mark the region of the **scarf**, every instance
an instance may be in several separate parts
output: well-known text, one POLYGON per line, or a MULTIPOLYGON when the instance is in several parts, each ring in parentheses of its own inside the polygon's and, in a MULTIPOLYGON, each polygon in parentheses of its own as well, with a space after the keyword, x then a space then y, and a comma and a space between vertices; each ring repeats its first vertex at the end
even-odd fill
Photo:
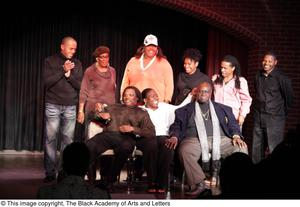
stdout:
MULTIPOLYGON (((195 122, 201 147, 202 155, 202 161, 204 162, 208 162, 210 158, 209 155, 209 148, 206 130, 203 118, 201 114, 202 114, 202 112, 198 103, 196 101, 195 104, 195 122)), ((212 121, 213 133, 212 155, 212 157, 213 161, 221 159, 220 158, 220 130, 219 121, 216 114, 214 107, 211 101, 209 99, 209 108, 211 116, 212 121)))

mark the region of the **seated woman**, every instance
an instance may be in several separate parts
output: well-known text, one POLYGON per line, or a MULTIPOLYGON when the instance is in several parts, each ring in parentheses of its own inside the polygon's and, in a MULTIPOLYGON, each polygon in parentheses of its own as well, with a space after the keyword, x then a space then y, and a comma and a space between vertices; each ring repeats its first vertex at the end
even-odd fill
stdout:
POLYGON ((155 127, 157 144, 158 150, 157 165, 157 169, 155 181, 152 185, 148 190, 149 193, 165 193, 168 182, 168 176, 170 167, 173 157, 173 153, 174 149, 173 145, 170 145, 169 134, 169 129, 170 125, 174 122, 175 116, 174 110, 183 106, 191 101, 192 96, 190 94, 180 105, 176 106, 163 102, 159 102, 158 95, 154 89, 148 88, 143 90, 142 95, 143 100, 145 104, 142 108, 146 109, 150 116, 150 118, 153 123, 155 127))

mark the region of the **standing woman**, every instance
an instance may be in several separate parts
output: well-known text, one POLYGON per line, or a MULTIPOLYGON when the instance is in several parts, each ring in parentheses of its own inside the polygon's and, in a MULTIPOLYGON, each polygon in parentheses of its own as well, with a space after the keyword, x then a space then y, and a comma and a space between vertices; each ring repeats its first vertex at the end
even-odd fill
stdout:
POLYGON ((178 75, 178 79, 176 84, 174 100, 175 105, 179 105, 184 100, 194 87, 198 86, 201 82, 211 82, 210 78, 205 74, 201 72, 198 66, 202 58, 202 54, 201 53, 198 49, 193 48, 189 48, 184 51, 184 53, 182 58, 183 60, 184 72, 182 72, 178 75))
POLYGON ((162 50, 159 46, 157 37, 151 34, 150 34, 145 37, 143 45, 137 49, 135 56, 130 59, 126 66, 121 86, 121 95, 127 86, 135 86, 141 91, 147 88, 152 88, 157 92, 159 97, 159 101, 170 103, 173 93, 174 86, 173 79, 173 71, 171 65, 163 54, 162 50))
POLYGON ((250 108, 252 101, 252 99, 249 93, 248 86, 247 82, 245 78, 241 77, 241 72, 240 65, 236 57, 230 55, 226 55, 221 62, 221 74, 215 75, 212 78, 214 86, 214 94, 215 102, 221 103, 228 106, 232 107, 233 113, 240 126, 242 126, 244 122, 246 115, 250 112, 250 108))
POLYGON ((93 56, 95 57, 96 62, 86 69, 81 85, 80 91, 79 104, 79 108, 77 120, 80 124, 85 122, 85 137, 86 139, 90 138, 97 133, 102 132, 102 128, 100 125, 90 121, 90 117, 94 112, 96 105, 110 104, 114 104, 116 100, 115 94, 116 84, 116 73, 113 67, 109 66, 110 50, 107 46, 100 46, 94 50, 93 56))

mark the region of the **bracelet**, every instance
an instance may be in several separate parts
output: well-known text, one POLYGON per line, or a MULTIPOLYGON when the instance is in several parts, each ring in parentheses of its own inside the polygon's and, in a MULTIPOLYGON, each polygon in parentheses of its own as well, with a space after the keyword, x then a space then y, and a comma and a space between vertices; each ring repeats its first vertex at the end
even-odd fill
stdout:
POLYGON ((236 138, 240 138, 240 136, 238 135, 233 135, 232 139, 233 137, 233 139, 236 138))
POLYGON ((82 111, 78 111, 78 113, 85 113, 82 111))

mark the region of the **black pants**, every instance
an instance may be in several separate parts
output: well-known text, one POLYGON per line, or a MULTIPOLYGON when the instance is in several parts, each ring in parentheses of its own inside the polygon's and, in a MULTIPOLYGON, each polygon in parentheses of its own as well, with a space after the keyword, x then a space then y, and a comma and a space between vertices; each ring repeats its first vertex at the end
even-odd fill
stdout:
MULTIPOLYGON (((145 143, 148 141, 147 139, 140 142, 141 143, 137 142, 137 149, 140 149, 140 144, 141 144, 148 147, 148 150, 153 150, 151 151, 153 152, 149 151, 145 154, 151 155, 151 157, 147 159, 147 155, 143 155, 144 161, 145 162, 141 163, 137 163, 139 164, 138 169, 142 168, 143 163, 147 163, 151 163, 149 164, 148 165, 149 169, 145 166, 147 173, 147 174, 151 174, 150 175, 151 180, 148 179, 149 183, 153 185, 157 185, 158 188, 161 189, 168 187, 168 180, 169 176, 170 168, 173 158, 174 150, 170 149, 169 149, 165 146, 165 142, 168 137, 169 136, 156 136, 157 151, 155 146, 149 148, 149 144, 155 144, 151 139, 151 142, 145 143)), ((155 186, 150 186, 153 187, 155 186)))
POLYGON ((256 114, 255 117, 253 133, 252 150, 252 159, 254 163, 259 163, 263 158, 264 160, 266 147, 268 147, 269 151, 270 154, 278 144, 283 141, 284 136, 285 118, 284 116, 276 116, 264 114, 256 114))
POLYGON ((109 149, 113 149, 115 156, 109 172, 107 172, 107 182, 112 183, 116 181, 116 179, 130 154, 133 152, 135 145, 143 152, 143 157, 148 179, 149 182, 153 182, 156 175, 156 168, 155 164, 157 159, 157 145, 154 138, 146 138, 140 137, 136 139, 134 135, 130 134, 114 132, 103 132, 96 135, 92 138, 87 141, 87 145, 90 151, 91 160, 90 161, 89 175, 89 179, 95 179, 96 165, 97 158, 104 152, 109 149))
POLYGON ((170 167, 173 159, 174 150, 170 149, 165 146, 165 142, 167 138, 168 140, 168 136, 157 136, 158 153, 157 164, 157 170, 156 181, 155 181, 160 189, 166 188, 168 184, 168 176, 170 171, 170 167))

